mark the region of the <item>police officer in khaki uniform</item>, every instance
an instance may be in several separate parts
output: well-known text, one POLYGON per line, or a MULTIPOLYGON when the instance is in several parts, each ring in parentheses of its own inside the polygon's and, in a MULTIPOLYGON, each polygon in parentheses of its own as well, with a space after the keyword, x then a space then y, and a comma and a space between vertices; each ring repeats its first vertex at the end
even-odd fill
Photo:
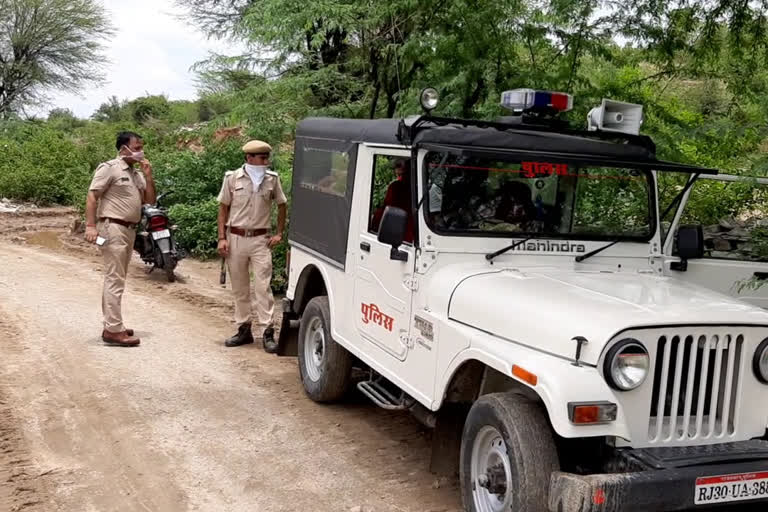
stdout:
POLYGON ((271 289, 272 265, 271 250, 281 242, 285 225, 287 200, 281 186, 278 174, 269 169, 269 160, 272 149, 267 143, 254 139, 243 146, 246 163, 239 169, 226 173, 218 199, 220 204, 218 218, 218 252, 227 260, 235 302, 235 320, 238 325, 238 332, 224 343, 229 347, 253 343, 252 322, 262 329, 264 342, 272 342, 274 335, 273 323, 274 301, 271 289), (278 204, 278 225, 276 234, 270 237, 271 219, 271 208, 273 203, 278 204), (253 281, 253 292, 251 288, 251 277, 253 281))
POLYGON ((142 203, 155 203, 156 195, 151 165, 144 157, 142 137, 132 132, 122 132, 117 135, 116 146, 118 157, 102 164, 96 169, 88 192, 86 206, 86 240, 99 245, 103 256, 105 276, 102 299, 103 323, 102 339, 106 344, 122 346, 139 346, 140 340, 134 336, 133 330, 125 327, 122 320, 121 301, 125 285, 125 281, 136 234, 136 226, 140 220, 142 203), (140 164, 140 171, 133 167, 140 164))

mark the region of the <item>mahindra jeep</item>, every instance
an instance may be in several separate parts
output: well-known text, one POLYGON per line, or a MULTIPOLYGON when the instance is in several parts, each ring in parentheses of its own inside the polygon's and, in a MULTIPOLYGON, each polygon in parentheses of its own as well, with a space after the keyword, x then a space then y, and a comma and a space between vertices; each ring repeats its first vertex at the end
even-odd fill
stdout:
MULTIPOLYGON (((309 398, 320 403, 341 400, 353 385, 381 408, 409 411, 434 431, 431 469, 459 475, 464 506, 467 511, 652 511, 768 503, 768 312, 721 289, 708 276, 719 269, 698 266, 707 252, 702 226, 681 224, 683 206, 697 180, 717 177, 716 170, 658 160, 652 139, 639 134, 643 107, 607 100, 589 113, 587 130, 573 130, 556 115, 573 107, 571 95, 524 89, 506 92, 501 102, 514 114, 491 122, 444 118, 431 114, 437 99, 434 89, 422 93, 425 114, 398 120, 304 119, 296 130, 288 287, 278 341, 264 346, 268 352, 298 357, 301 382, 309 398), (669 173, 686 177, 671 202, 662 205, 657 182, 669 173), (660 220, 673 212, 669 225, 660 220)), ((741 266, 727 277, 750 276, 751 267, 741 266)))

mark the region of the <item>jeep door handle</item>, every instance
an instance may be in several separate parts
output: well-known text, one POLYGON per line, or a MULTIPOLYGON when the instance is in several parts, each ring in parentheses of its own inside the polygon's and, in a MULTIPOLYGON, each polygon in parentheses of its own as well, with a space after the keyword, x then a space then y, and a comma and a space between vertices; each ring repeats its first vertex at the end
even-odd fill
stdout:
POLYGON ((371 248, 371 247, 370 243, 366 242, 362 242, 360 243, 360 247, 363 251, 368 252, 370 252, 371 248))
POLYGON ((764 280, 768 279, 768 272, 761 272, 757 271, 753 273, 753 277, 759 280, 764 280))

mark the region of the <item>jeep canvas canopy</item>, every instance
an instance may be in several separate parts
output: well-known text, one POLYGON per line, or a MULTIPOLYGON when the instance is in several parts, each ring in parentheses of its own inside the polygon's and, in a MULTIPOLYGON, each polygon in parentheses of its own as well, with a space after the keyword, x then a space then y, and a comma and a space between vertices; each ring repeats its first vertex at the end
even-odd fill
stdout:
POLYGON ((416 120, 384 119, 369 120, 326 118, 306 118, 297 125, 292 190, 293 198, 289 240, 326 258, 330 263, 343 268, 345 264, 358 147, 359 143, 417 149, 421 148, 449 152, 471 151, 492 153, 558 156, 569 161, 698 174, 717 174, 716 170, 657 160, 653 141, 645 136, 566 130, 552 127, 532 126, 516 123, 486 122, 424 116, 416 120))

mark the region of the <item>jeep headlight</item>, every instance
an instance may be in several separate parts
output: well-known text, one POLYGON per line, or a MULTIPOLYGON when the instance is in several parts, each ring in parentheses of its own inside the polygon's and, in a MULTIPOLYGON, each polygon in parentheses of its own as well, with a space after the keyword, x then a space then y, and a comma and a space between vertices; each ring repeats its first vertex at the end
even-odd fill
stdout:
POLYGON ((754 362, 753 364, 755 373, 758 379, 763 383, 768 384, 768 338, 765 338, 759 346, 754 356, 754 362))
POLYGON ((650 366, 650 358, 648 352, 641 342, 627 337, 615 344, 608 353, 604 363, 604 374, 607 381, 614 389, 625 391, 636 389, 643 383, 648 375, 650 366))

